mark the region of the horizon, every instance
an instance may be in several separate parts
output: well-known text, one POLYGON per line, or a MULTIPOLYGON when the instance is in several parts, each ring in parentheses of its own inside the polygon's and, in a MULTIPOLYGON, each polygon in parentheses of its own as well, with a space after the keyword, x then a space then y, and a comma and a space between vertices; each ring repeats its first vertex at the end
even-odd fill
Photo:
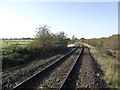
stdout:
MULTIPOLYGON (((14 37, 15 38, 0 38, 0 40, 5 40, 3 39, 8 40, 6 39, 11 40, 9 39, 13 40, 12 39, 14 40, 19 39, 26 39, 31 38, 29 39, 34 39, 36 37, 22 37, 18 38, 14 37)), ((84 38, 86 39, 99 39, 104 38, 108 38, 115 35, 120 35, 120 34, 113 34, 113 35, 105 37, 103 36, 104 37, 94 38, 84 38)), ((72 39, 73 38, 67 37, 68 38, 72 39)), ((81 39, 82 38, 77 38, 77 39, 81 39)), ((83 38, 85 37, 81 37, 83 38)))
POLYGON ((108 37, 118 33, 118 3, 116 2, 10 2, 4 3, 6 2, 1 2, 0 5, 0 25, 1 23, 0 32, 0 38, 16 38, 29 37, 34 38, 36 29, 39 25, 43 25, 45 24, 51 27, 50 31, 53 33, 58 33, 56 32, 64 31, 68 36, 70 39, 73 35, 77 38, 88 38, 86 39, 93 38, 97 38, 108 37))

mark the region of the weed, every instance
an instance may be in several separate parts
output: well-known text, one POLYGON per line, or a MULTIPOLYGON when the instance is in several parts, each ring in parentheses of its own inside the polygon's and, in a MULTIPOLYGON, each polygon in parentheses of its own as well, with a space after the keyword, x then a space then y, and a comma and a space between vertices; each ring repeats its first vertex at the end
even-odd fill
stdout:
POLYGON ((118 68, 120 69, 120 67, 117 66, 119 65, 117 58, 113 58, 110 56, 113 56, 113 53, 107 50, 106 51, 102 51, 102 53, 96 49, 93 49, 92 47, 91 52, 97 62, 101 65, 101 69, 104 71, 105 75, 104 77, 103 77, 107 84, 109 88, 120 88, 120 86, 118 86, 118 82, 120 82, 118 79, 118 68), (106 54, 108 55, 105 55, 106 54))

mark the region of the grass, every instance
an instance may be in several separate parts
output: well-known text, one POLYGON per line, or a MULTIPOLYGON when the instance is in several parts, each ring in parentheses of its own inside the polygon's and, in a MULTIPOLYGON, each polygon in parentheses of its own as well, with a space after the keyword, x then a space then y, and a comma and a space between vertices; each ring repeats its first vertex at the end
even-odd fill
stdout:
POLYGON ((119 57, 119 53, 118 53, 120 49, 120 47, 119 49, 120 45, 118 41, 120 38, 120 34, 116 34, 118 35, 113 35, 109 37, 103 38, 95 38, 83 40, 85 41, 83 42, 88 44, 83 44, 89 47, 90 49, 90 51, 92 55, 101 67, 101 68, 104 72, 104 76, 103 78, 106 82, 109 88, 120 88, 120 78, 117 77, 120 77, 120 66, 119 57))
POLYGON ((120 34, 115 34, 117 35, 113 35, 109 37, 103 38, 95 38, 89 39, 85 39, 84 42, 95 47, 102 47, 108 49, 114 50, 118 50, 118 47, 120 47, 120 44, 118 44, 118 37, 120 40, 120 34))
POLYGON ((91 49, 90 50, 90 51, 92 55, 97 62, 101 67, 101 68, 104 72, 104 74, 103 78, 106 82, 109 88, 120 88, 120 78, 117 77, 120 77, 120 63, 118 57, 119 59, 119 55, 118 50, 103 49, 99 48, 99 49, 97 48, 84 43, 83 44, 91 49))
MULTIPOLYGON (((103 78, 106 82, 109 88, 120 88, 120 86, 117 84, 120 83, 119 79, 117 78, 120 77, 119 75, 118 77, 119 74, 118 74, 120 71, 118 71, 120 68, 120 62, 118 62, 118 57, 116 56, 114 57, 109 55, 104 51, 97 50, 96 48, 91 48, 90 50, 92 55, 98 63, 99 65, 100 63, 101 68, 104 72, 104 74, 105 74, 103 78)), ((116 50, 115 52, 117 52, 116 50)))
POLYGON ((32 40, 0 40, 0 48, 6 48, 12 45, 27 46, 25 45, 29 44, 32 40))

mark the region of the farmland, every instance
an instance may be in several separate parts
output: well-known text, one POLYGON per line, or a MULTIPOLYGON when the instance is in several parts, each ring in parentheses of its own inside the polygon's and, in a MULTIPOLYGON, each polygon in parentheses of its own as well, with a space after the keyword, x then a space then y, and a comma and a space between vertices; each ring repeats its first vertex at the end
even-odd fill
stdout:
POLYGON ((9 46, 13 46, 17 45, 23 47, 32 42, 34 40, 0 40, 0 48, 8 48, 9 46))

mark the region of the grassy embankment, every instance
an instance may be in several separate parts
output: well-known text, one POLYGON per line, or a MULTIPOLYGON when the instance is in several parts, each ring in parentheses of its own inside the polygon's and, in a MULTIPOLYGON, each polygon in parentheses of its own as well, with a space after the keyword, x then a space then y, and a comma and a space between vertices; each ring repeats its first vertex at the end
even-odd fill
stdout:
POLYGON ((84 45, 87 45, 90 49, 92 55, 98 63, 99 65, 100 63, 101 68, 104 72, 104 74, 105 74, 103 78, 106 82, 109 88, 120 88, 120 77, 119 79, 120 75, 120 61, 117 59, 119 59, 118 46, 118 35, 113 35, 113 36, 106 38, 94 39, 96 38, 92 39, 87 39, 83 42, 87 44, 84 45))

